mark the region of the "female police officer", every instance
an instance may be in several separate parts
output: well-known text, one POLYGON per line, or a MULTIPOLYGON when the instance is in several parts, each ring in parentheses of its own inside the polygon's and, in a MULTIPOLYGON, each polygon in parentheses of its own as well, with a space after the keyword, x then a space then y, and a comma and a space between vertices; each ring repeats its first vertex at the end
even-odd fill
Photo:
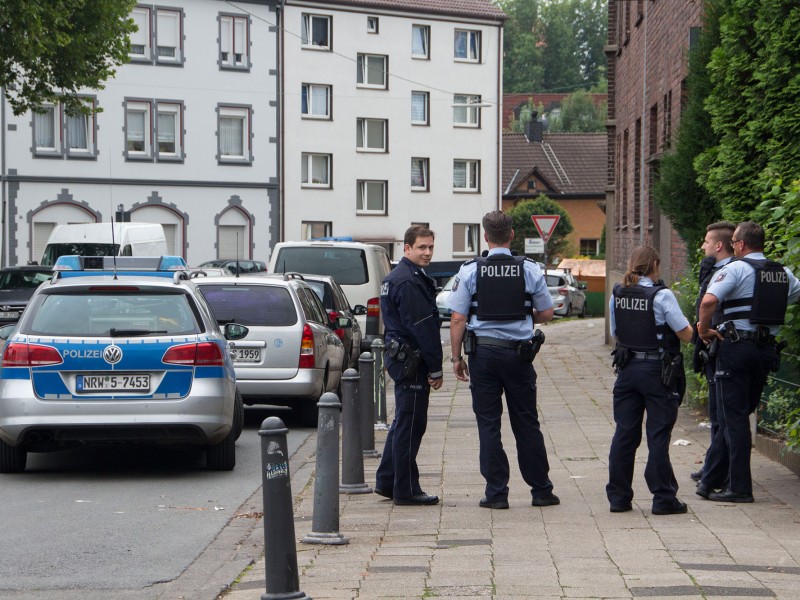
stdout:
POLYGON ((632 482, 636 451, 641 441, 643 415, 647 412, 646 433, 649 452, 644 477, 653 496, 652 512, 657 515, 678 514, 687 512, 686 504, 675 498, 678 487, 669 457, 670 438, 683 392, 675 383, 682 381, 683 375, 679 340, 689 344, 692 337, 692 329, 679 307, 674 295, 658 280, 660 260, 657 252, 650 246, 639 246, 632 252, 622 284, 615 285, 610 304, 610 318, 611 334, 617 338, 614 363, 618 370, 613 396, 613 406, 616 428, 609 454, 609 482, 606 487, 611 512, 630 512, 633 495, 632 482))

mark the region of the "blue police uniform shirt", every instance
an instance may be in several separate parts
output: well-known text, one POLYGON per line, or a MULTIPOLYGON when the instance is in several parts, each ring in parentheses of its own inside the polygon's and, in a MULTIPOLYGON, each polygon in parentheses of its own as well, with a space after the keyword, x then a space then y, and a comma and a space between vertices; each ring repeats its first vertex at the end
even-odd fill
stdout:
MULTIPOLYGON (((668 289, 662 289, 654 296, 653 305, 656 325, 662 325, 666 323, 672 331, 677 332, 682 330, 690 325, 688 320, 682 312, 672 291, 668 289)), ((612 292, 609 304, 609 316, 610 332, 612 336, 616 337, 616 326, 614 310, 614 296, 612 292)), ((644 287, 651 287, 654 285, 652 280, 646 276, 642 276, 636 285, 640 285, 644 287)), ((661 339, 661 334, 658 334, 658 338, 661 339)))
MULTIPOLYGON (((467 329, 473 331, 478 335, 507 340, 515 340, 519 341, 531 339, 533 332, 533 318, 529 313, 524 320, 510 321, 481 321, 473 314, 468 318, 467 329)), ((476 291, 477 269, 477 260, 461 266, 448 301, 448 306, 451 310, 465 315, 469 314, 470 308, 473 303, 472 298, 476 291)), ((524 264, 525 292, 533 296, 533 308, 537 311, 547 310, 553 306, 552 299, 547 287, 542 271, 536 263, 526 260, 524 264)), ((494 248, 489 251, 489 256, 500 254, 512 255, 508 248, 494 248)))
MULTIPOLYGON (((708 287, 706 292, 715 296, 719 302, 744 298, 752 297, 755 284, 755 269, 745 261, 735 260, 730 262, 717 272, 708 287)), ((744 331, 753 331, 757 328, 746 318, 732 318, 737 311, 750 310, 750 305, 733 308, 725 317, 725 322, 731 322, 736 329, 744 331)), ((787 267, 783 267, 789 276, 789 304, 796 302, 800 294, 800 282, 787 267)), ((753 252, 745 256, 750 259, 761 260, 766 258, 762 252, 753 252)), ((768 326, 772 335, 777 335, 780 329, 780 325, 768 326)))

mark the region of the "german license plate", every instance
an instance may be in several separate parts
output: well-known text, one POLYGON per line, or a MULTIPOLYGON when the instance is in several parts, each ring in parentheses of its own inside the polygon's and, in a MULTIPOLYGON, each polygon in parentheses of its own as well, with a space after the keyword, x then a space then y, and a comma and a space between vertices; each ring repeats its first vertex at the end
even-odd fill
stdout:
POLYGON ((18 319, 20 315, 20 313, 15 311, 6 311, 4 312, 0 312, 0 319, 18 319))
POLYGON ((150 390, 150 374, 138 374, 134 375, 130 374, 99 374, 97 375, 78 375, 76 385, 77 392, 92 392, 107 391, 130 392, 146 392, 150 390))
POLYGON ((261 348, 235 348, 234 361, 236 362, 253 363, 257 363, 261 361, 261 348))

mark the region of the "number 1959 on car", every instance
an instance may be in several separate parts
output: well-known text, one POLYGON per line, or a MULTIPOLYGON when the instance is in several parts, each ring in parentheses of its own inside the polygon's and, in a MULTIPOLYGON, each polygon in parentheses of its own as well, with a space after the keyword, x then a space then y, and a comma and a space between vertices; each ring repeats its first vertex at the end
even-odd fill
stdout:
POLYGON ((150 375, 137 375, 108 374, 104 375, 78 375, 76 383, 76 388, 77 392, 113 391, 148 391, 150 388, 150 375))

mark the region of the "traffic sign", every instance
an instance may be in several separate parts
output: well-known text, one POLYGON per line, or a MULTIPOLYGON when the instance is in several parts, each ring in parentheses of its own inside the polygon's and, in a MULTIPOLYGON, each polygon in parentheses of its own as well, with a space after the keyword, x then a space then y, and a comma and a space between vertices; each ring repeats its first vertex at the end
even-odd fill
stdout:
POLYGON ((536 228, 544 242, 547 243, 560 219, 560 215, 532 215, 531 218, 536 228))

